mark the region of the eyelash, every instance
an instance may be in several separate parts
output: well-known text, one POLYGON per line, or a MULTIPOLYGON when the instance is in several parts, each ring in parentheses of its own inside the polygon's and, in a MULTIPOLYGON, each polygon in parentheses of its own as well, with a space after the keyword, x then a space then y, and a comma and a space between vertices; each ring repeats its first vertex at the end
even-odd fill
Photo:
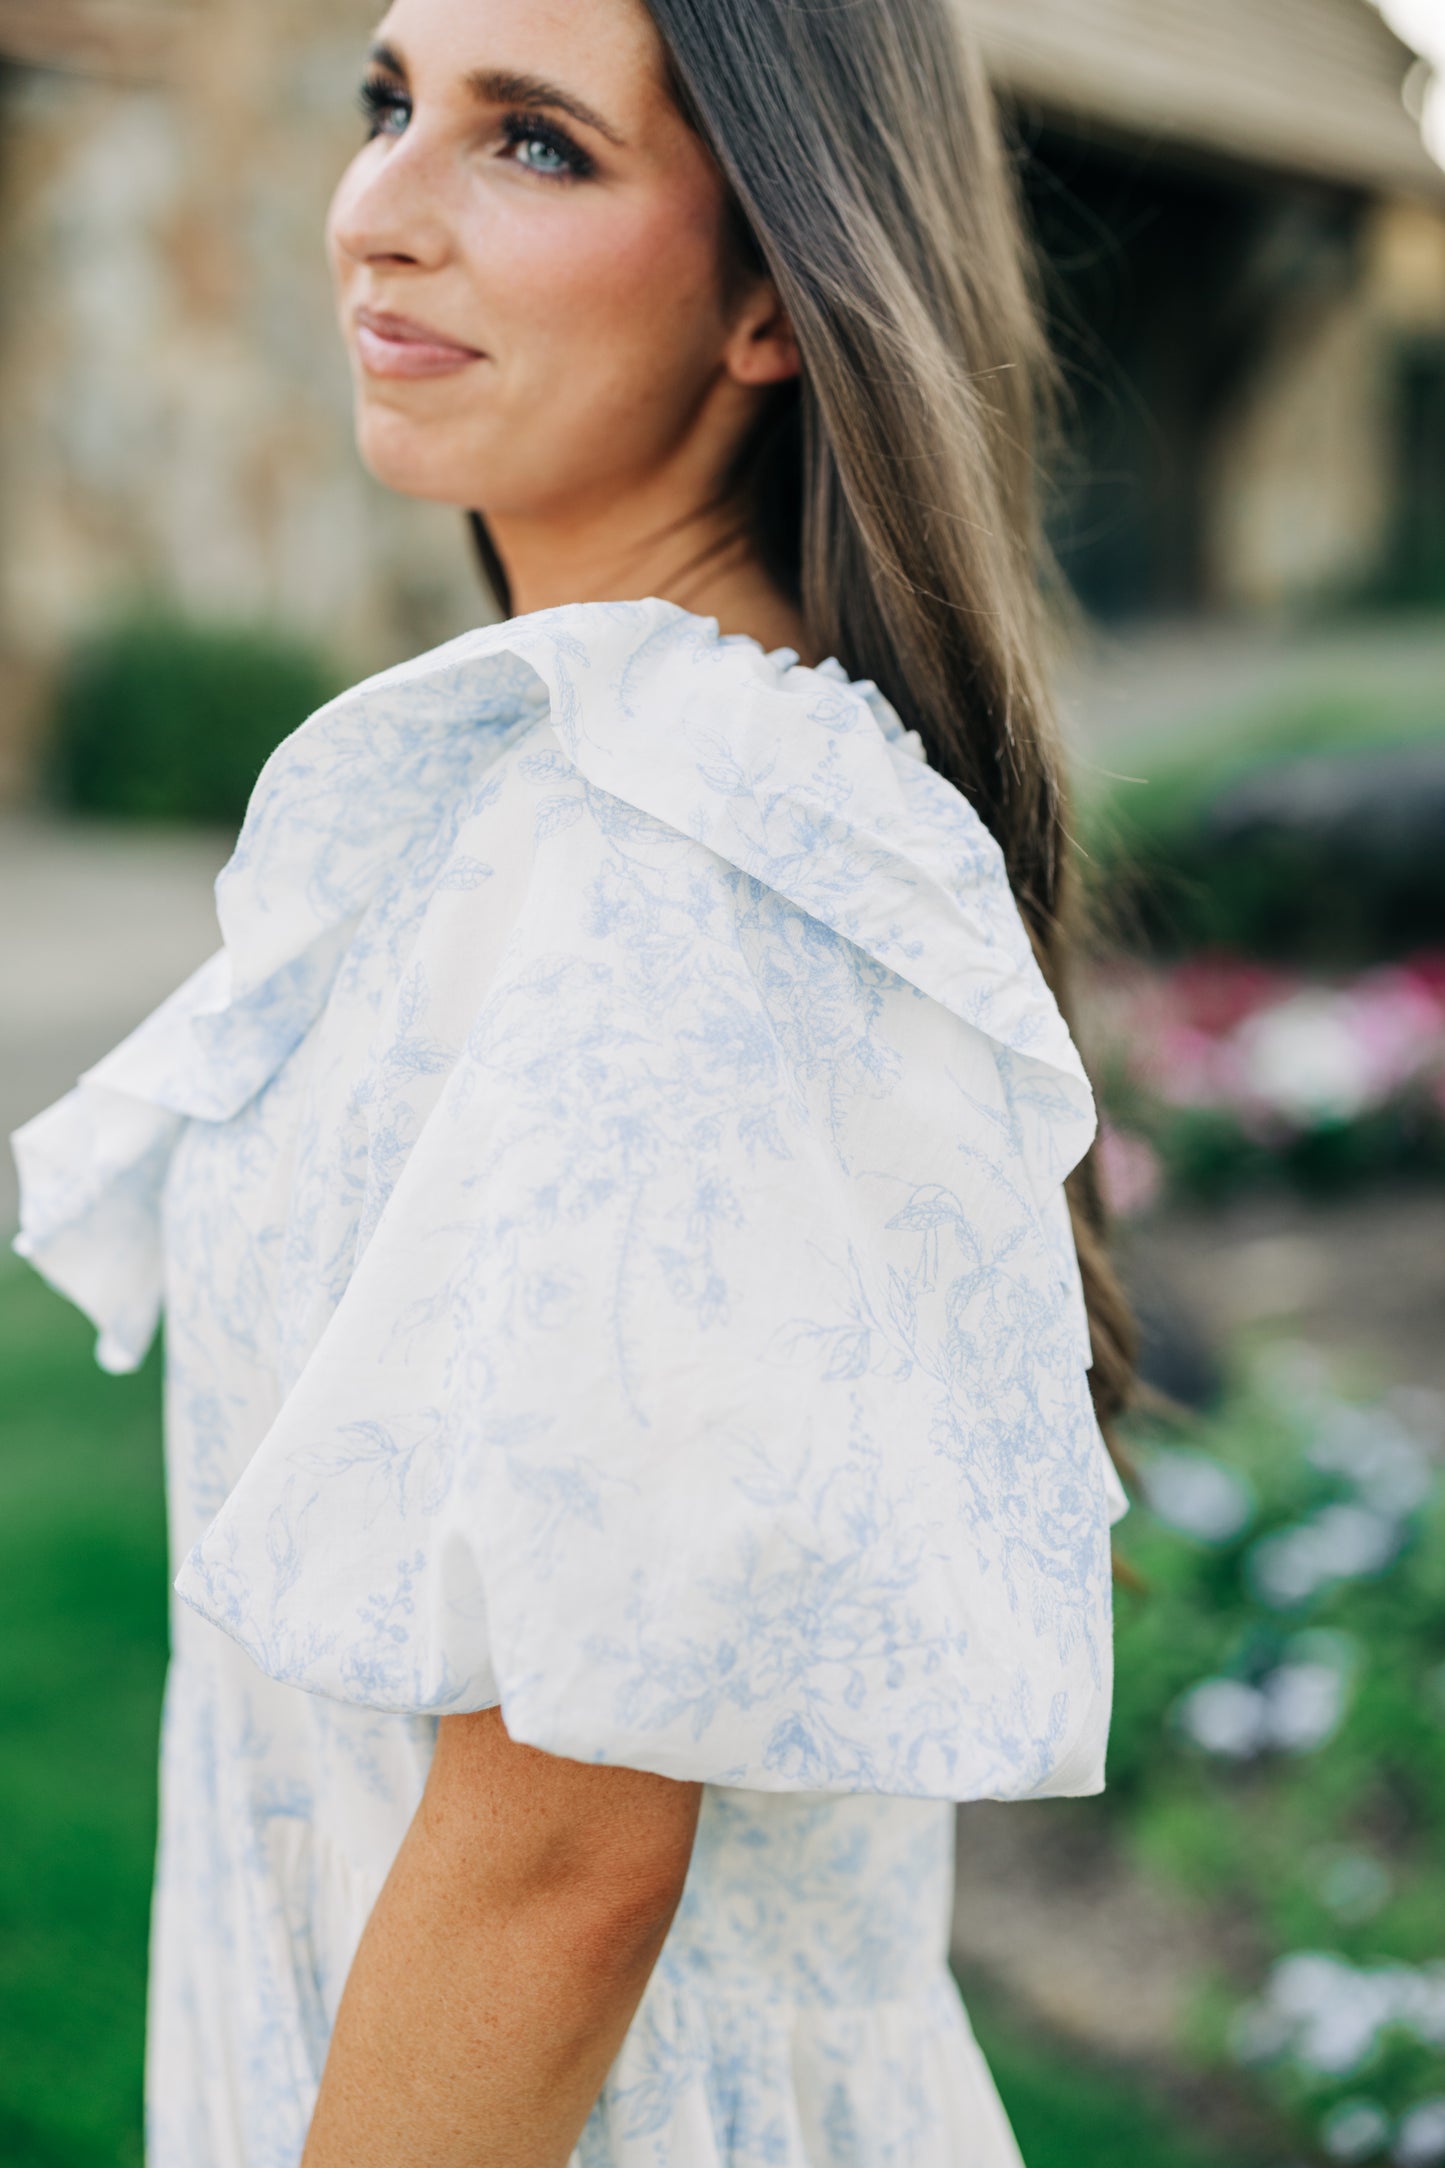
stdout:
POLYGON ((385 121, 396 113, 410 114, 411 108, 410 100, 398 89, 382 77, 372 76, 363 79, 358 92, 358 103, 362 116, 368 127, 368 140, 380 133, 385 121))
MULTIPOLYGON (((530 114, 518 111, 505 115, 501 131, 512 153, 528 142, 538 143, 561 159, 565 170, 538 174, 539 179, 561 181, 587 178, 595 169, 594 161, 565 131, 530 114)), ((398 115, 411 116, 413 103, 406 93, 383 77, 367 77, 361 84, 358 100, 370 141, 381 134, 387 122, 398 115)))

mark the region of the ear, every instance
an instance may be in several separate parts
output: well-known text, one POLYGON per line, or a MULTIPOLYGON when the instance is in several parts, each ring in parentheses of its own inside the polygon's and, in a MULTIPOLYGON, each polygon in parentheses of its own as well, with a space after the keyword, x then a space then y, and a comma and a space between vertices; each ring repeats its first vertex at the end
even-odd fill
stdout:
POLYGON ((762 386, 792 379, 800 373, 801 359, 792 326, 771 279, 763 278, 752 288, 737 313, 723 355, 729 376, 739 385, 762 386))

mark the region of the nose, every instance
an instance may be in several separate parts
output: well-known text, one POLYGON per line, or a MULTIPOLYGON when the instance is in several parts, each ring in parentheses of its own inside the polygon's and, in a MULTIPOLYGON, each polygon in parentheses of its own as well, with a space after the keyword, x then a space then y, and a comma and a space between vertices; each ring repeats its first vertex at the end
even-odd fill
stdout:
POLYGON ((343 177, 334 198, 328 220, 329 237, 339 257, 358 265, 385 263, 435 269, 447 260, 453 243, 445 163, 414 121, 406 133, 387 144, 367 144, 343 177))

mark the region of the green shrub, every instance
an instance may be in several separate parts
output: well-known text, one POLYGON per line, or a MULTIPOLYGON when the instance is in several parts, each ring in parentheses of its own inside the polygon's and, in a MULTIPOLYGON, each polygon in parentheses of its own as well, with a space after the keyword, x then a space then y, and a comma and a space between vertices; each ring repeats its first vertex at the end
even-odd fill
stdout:
POLYGON ((1126 945, 1165 956, 1216 948, 1319 968, 1359 965, 1445 941, 1445 694, 1435 701, 1370 703, 1354 695, 1299 700, 1198 731, 1183 743, 1119 756, 1131 779, 1113 779, 1082 807, 1089 878, 1106 920, 1126 945))
POLYGON ((1445 1173, 1445 1121, 1434 1103, 1421 1094, 1347 1120, 1329 1121, 1291 1133, 1262 1136, 1250 1132, 1227 1108, 1162 1108, 1141 1129, 1157 1156, 1168 1196, 1196 1204, 1217 1206, 1227 1200, 1286 1187, 1314 1198, 1338 1196, 1365 1185, 1398 1178, 1437 1180, 1445 1173))
POLYGON ((1243 1380, 1219 1415, 1187 1438, 1140 1447, 1146 1490, 1153 1501, 1124 1523, 1125 1549, 1147 1592, 1120 1598, 1116 1703, 1105 1808, 1137 1857, 1207 1907, 1224 1926, 1245 1974, 1213 1995, 1220 2048, 1256 2074, 1312 2156, 1346 2114, 1367 2134, 1349 2160, 1405 2159, 1408 2123, 1438 2097, 1445 2039, 1445 1487, 1438 1460, 1440 1402, 1420 1393, 1370 1405, 1340 1398, 1314 1358, 1280 1350, 1243 1380))
POLYGON ((61 677, 55 712, 50 768, 54 796, 68 808, 146 820, 238 824, 261 766, 276 744, 340 688, 335 672, 318 656, 294 638, 259 628, 205 626, 156 612, 138 615, 97 632, 78 648, 61 677))

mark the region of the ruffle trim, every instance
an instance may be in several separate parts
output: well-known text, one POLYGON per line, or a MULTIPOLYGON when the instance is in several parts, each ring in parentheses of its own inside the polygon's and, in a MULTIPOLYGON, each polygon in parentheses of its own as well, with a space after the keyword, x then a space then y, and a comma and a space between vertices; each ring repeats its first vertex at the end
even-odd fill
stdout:
POLYGON ((952 1981, 942 1973, 904 2001, 832 2007, 753 2000, 678 1986, 661 1970, 650 1986, 573 2160, 572 2168, 807 2168, 821 2161, 854 2162, 877 2168, 1022 2168, 1021 2158, 995 2087, 952 1981))
POLYGON ((154 1333, 161 1301, 160 1202, 171 1151, 183 1120, 227 1121, 262 1090, 322 1010, 353 927, 398 856, 427 848, 442 809, 545 713, 584 780, 698 842, 833 930, 993 1040, 1000 1052, 1024 1159, 1042 1199, 1079 1160, 1095 1134, 1094 1102, 1077 1052, 1034 958, 995 842, 962 796, 928 768, 920 745, 871 682, 849 680, 834 660, 814 670, 664 602, 567 606, 472 633, 364 683, 319 711, 274 753, 260 776, 235 853, 216 884, 223 949, 61 1101, 14 1134, 22 1203, 17 1250, 89 1315, 99 1331, 98 1359, 112 1371, 138 1366, 154 1333))

